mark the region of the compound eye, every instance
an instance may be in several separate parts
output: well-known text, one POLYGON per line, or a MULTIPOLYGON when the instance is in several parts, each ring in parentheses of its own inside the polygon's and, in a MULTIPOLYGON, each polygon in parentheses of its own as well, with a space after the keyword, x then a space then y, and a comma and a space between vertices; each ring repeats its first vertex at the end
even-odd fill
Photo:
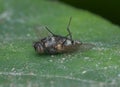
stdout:
POLYGON ((44 51, 43 46, 39 43, 35 43, 34 46, 35 51, 39 53, 44 53, 44 51))

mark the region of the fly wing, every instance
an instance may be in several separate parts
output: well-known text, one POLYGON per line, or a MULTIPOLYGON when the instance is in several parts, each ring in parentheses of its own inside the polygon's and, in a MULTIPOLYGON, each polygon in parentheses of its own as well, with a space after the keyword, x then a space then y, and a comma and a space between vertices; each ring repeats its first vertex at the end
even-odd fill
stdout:
POLYGON ((94 46, 95 48, 95 45, 90 43, 82 43, 82 45, 80 45, 80 51, 86 51, 92 49, 94 46))
POLYGON ((47 30, 45 26, 44 26, 36 25, 38 26, 34 26, 34 30, 39 40, 52 35, 51 34, 48 30, 47 30))

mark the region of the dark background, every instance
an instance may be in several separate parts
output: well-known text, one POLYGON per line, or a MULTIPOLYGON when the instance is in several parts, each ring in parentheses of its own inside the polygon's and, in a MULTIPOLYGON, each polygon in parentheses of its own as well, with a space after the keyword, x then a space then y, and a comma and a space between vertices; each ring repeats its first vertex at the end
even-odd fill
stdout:
POLYGON ((120 0, 60 0, 61 2, 74 6, 74 7, 84 9, 92 12, 96 14, 100 15, 105 18, 111 21, 111 22, 120 26, 120 0))

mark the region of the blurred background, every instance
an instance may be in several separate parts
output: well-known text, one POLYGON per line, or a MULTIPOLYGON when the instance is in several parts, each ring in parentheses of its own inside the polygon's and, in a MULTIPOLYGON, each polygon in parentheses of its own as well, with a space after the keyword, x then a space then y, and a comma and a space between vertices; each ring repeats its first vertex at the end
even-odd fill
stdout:
POLYGON ((101 16, 105 18, 106 19, 107 19, 113 23, 119 25, 120 27, 120 0, 58 0, 60 1, 67 4, 71 5, 77 8, 84 9, 96 14, 101 16))

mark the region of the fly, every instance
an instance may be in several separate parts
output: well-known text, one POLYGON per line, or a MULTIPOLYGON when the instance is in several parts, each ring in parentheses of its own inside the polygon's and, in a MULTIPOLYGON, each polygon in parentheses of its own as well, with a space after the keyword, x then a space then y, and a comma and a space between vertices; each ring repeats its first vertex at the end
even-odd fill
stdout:
POLYGON ((73 40, 71 32, 69 28, 71 21, 72 18, 70 18, 67 28, 68 34, 65 36, 57 35, 52 32, 48 27, 45 27, 46 30, 50 33, 51 33, 51 36, 48 36, 43 38, 38 41, 36 41, 33 45, 34 48, 37 53, 42 54, 54 54, 65 53, 74 52, 78 50, 79 50, 79 48, 82 44, 82 42, 75 40, 73 40))

